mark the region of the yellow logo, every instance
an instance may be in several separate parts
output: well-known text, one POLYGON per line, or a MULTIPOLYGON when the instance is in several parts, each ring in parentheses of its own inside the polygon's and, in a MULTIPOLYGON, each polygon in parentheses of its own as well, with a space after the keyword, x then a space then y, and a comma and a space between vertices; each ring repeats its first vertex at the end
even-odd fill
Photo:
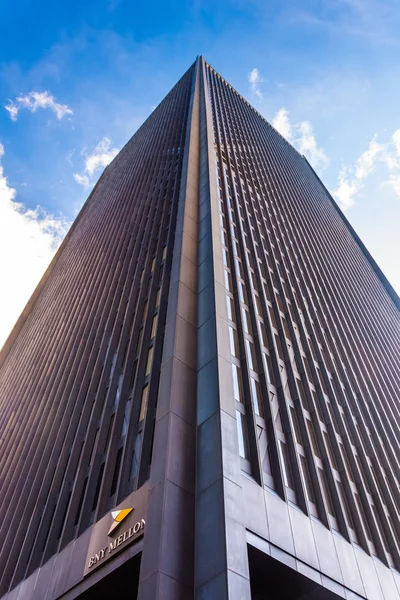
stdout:
POLYGON ((112 511, 111 514, 113 519, 113 523, 108 533, 109 537, 121 523, 134 509, 132 508, 126 508, 128 509, 124 509, 116 511, 112 511))

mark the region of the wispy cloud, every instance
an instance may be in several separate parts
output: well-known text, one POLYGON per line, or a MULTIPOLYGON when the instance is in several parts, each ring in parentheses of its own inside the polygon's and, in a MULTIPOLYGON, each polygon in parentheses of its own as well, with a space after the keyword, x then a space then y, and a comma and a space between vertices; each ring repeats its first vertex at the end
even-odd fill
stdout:
POLYGON ((273 126, 291 143, 303 154, 304 154, 313 166, 318 169, 325 169, 329 164, 329 160, 324 151, 317 143, 312 125, 309 121, 303 121, 296 123, 292 123, 289 117, 289 113, 285 108, 281 108, 276 114, 272 121, 273 126))
POLYGON ((367 149, 357 159, 353 165, 343 167, 338 176, 338 186, 333 193, 339 204, 342 209, 346 210, 352 207, 356 202, 356 198, 360 196, 364 187, 364 183, 367 178, 375 169, 379 161, 387 165, 389 173, 382 185, 389 185, 400 198, 400 128, 393 133, 393 134, 390 142, 384 144, 378 143, 376 133, 372 138, 367 149))
POLYGON ((384 149, 382 145, 378 143, 376 133, 370 142, 367 150, 360 155, 353 166, 344 167, 340 172, 338 176, 338 187, 332 192, 342 209, 346 211, 354 205, 356 197, 360 194, 364 186, 364 181, 373 171, 377 161, 382 154, 384 149))
POLYGON ((383 159, 387 166, 389 171, 389 176, 385 183, 391 187, 400 198, 400 128, 393 133, 391 141, 387 145, 383 155, 383 159))
MULTIPOLYGON (((0 256, 7 258, 0 261, 0 282, 7 283, 7 293, 0 294, 0 348, 25 305, 34 289, 48 265, 70 225, 68 221, 62 216, 58 217, 48 213, 38 205, 34 210, 28 209, 22 204, 16 201, 16 190, 10 186, 2 165, 0 163, 0 256)), ((4 147, 0 143, 0 161, 4 154, 4 147)))
POLYGON ((67 105, 58 103, 53 96, 48 91, 40 92, 32 91, 25 95, 18 96, 15 101, 9 100, 9 104, 5 105, 5 109, 9 112, 10 117, 13 121, 17 120, 19 111, 25 108, 34 113, 39 108, 52 110, 56 115, 59 120, 60 120, 67 115, 72 115, 73 112, 67 105))
POLYGON ((103 137, 96 146, 91 153, 88 154, 85 149, 81 152, 85 157, 85 164, 84 171, 80 173, 74 173, 74 178, 77 183, 87 188, 93 184, 93 177, 101 168, 105 168, 113 159, 120 150, 111 147, 111 140, 107 137, 103 137))
POLYGON ((292 126, 289 117, 289 113, 285 108, 281 108, 276 114, 272 121, 273 125, 278 132, 289 141, 293 140, 292 139, 292 126))
POLYGON ((262 78, 258 69, 259 68, 255 68, 249 73, 248 78, 248 80, 251 86, 252 91, 255 95, 260 101, 263 100, 264 97, 260 89, 260 85, 259 84, 263 82, 263 78, 262 78))

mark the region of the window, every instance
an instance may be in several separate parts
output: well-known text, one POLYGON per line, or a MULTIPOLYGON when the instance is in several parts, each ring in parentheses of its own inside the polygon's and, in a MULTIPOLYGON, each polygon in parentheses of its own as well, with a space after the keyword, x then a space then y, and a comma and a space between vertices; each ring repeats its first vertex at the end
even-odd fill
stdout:
POLYGON ((242 314, 243 326, 246 333, 251 334, 251 328, 249 314, 247 310, 243 307, 242 308, 242 314))
POLYGON ((148 309, 148 301, 146 300, 144 305, 143 312, 142 321, 144 322, 146 320, 148 309))
POLYGON ((148 351, 147 358, 145 374, 145 376, 149 375, 151 371, 153 361, 154 347, 153 345, 148 351))
POLYGON ((245 419, 245 415, 240 412, 237 409, 236 413, 236 417, 238 437, 239 447, 239 452, 240 456, 248 460, 249 458, 247 430, 245 419))
POLYGON ((255 412, 257 416, 263 416, 263 411, 261 394, 260 385, 258 381, 257 381, 251 377, 250 379, 252 399, 255 412))
POLYGON ((247 339, 245 340, 246 346, 247 355, 249 367, 251 370, 256 371, 256 361, 254 344, 247 339))
POLYGON ((233 299, 229 296, 228 295, 226 296, 227 302, 227 311, 228 317, 231 321, 235 321, 235 313, 233 299))
POLYGON ((158 288, 157 293, 155 305, 156 309, 160 304, 161 290, 161 289, 162 288, 158 288))
POLYGON ((306 459, 303 455, 299 455, 300 457, 300 464, 303 477, 305 484, 306 491, 307 495, 309 501, 315 504, 315 497, 313 489, 310 475, 306 459))
POLYGON ((234 395, 236 401, 243 403, 243 397, 242 386, 241 375, 240 370, 238 366, 234 364, 232 364, 233 381, 234 395))
POLYGON ((284 478, 285 486, 293 490, 295 489, 292 471, 289 458, 288 449, 286 443, 279 439, 279 447, 281 458, 283 472, 284 478))
POLYGON ((295 433, 295 437, 298 444, 302 445, 303 444, 301 434, 297 417, 294 407, 290 406, 290 412, 293 428, 295 433))
POLYGON ((131 478, 135 477, 137 475, 139 468, 140 452, 141 454, 142 437, 143 433, 141 430, 137 435, 135 440, 133 456, 132 460, 131 473, 131 478))
POLYGON ((153 317, 151 333, 150 338, 152 339, 155 337, 157 328, 158 314, 157 314, 153 317))
POLYGON ((316 437, 314 428, 312 422, 308 419, 306 419, 307 428, 309 436, 311 443, 312 449, 315 455, 319 458, 321 458, 321 455, 316 437))
POLYGON ((140 409, 139 418, 139 422, 143 420, 145 418, 147 411, 148 399, 149 387, 147 384, 143 389, 142 393, 140 409))
POLYGON ((234 357, 239 358, 239 346, 237 330, 230 326, 229 327, 229 333, 230 345, 231 353, 234 357))
POLYGON ((318 466, 318 471, 323 491, 327 509, 329 514, 333 517, 336 518, 334 509, 330 492, 326 478, 325 472, 320 468, 318 466))

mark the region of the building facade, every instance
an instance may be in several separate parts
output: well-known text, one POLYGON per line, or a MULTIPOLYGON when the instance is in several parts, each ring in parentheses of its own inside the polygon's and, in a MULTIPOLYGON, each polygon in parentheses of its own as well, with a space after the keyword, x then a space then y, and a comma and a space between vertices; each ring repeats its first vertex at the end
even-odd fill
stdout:
POLYGON ((304 157, 300 154, 200 56, 108 167, 99 180, 0 353, 0 597, 9 600, 97 599, 114 597, 144 600, 332 600, 337 599, 400 600, 399 439, 399 298, 304 157))

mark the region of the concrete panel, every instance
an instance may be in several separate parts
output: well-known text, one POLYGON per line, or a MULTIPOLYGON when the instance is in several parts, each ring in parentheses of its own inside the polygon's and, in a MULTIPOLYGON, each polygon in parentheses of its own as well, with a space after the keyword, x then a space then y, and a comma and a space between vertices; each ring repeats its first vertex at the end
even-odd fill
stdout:
POLYGON ((216 354, 216 331, 215 316, 213 316, 198 329, 198 370, 201 370, 216 354))
POLYGON ((176 358, 172 358, 163 368, 161 372, 157 410, 157 419, 161 418, 170 410, 189 423, 195 424, 195 404, 196 376, 195 371, 176 358))
POLYGON ((355 556, 353 547, 344 539, 336 535, 333 536, 339 560, 345 586, 354 591, 362 596, 366 596, 357 562, 355 556))
POLYGON ((227 575, 226 571, 224 571, 217 575, 212 579, 207 581, 202 585, 198 587, 197 593, 195 597, 196 600, 228 600, 228 590, 227 575))
POLYGON ((214 285, 210 284, 202 290, 198 297, 198 327, 201 327, 215 312, 215 306, 214 285))
POLYGON ((179 283, 178 294, 177 314, 193 326, 197 326, 197 296, 195 293, 182 283, 179 283))
POLYGON ((316 569, 320 570, 320 565, 318 559, 315 543, 310 520, 305 514, 290 506, 288 508, 294 541, 296 557, 308 565, 316 569))
POLYGON ((195 580, 197 586, 201 586, 225 570, 227 566, 226 555, 224 505, 222 480, 220 479, 205 490, 198 496, 196 508, 196 527, 195 554, 198 558, 196 565, 195 580))
POLYGON ((195 328, 182 318, 177 315, 176 324, 175 351, 175 356, 184 363, 194 370, 196 366, 197 347, 196 343, 195 328))
POLYGON ((241 480, 243 492, 243 504, 245 512, 245 525, 247 529, 256 533, 260 536, 266 539, 269 539, 269 531, 263 489, 255 482, 242 475, 241 480))
POLYGON ((363 551, 355 547, 354 549, 356 558, 360 572, 363 584, 368 600, 384 600, 384 598, 377 574, 373 564, 375 561, 363 551))
POLYGON ((220 405, 220 409, 236 419, 236 408, 233 389, 232 367, 232 363, 224 359, 218 355, 219 390, 220 405))
POLYGON ((267 517, 270 531, 270 541, 275 545, 293 555, 295 554, 295 549, 288 511, 288 507, 284 501, 276 495, 271 492, 264 490, 266 502, 267 517))
POLYGON ((320 572, 299 560, 296 560, 296 563, 297 571, 303 575, 321 585, 322 585, 322 580, 320 572))
POLYGON ((198 446, 201 450, 197 454, 197 491, 201 492, 214 483, 222 478, 221 444, 219 432, 220 432, 220 419, 218 413, 214 413, 209 419, 201 424, 198 428, 198 446))
POLYGON ((166 517, 163 521, 161 532, 159 532, 160 538, 159 570, 163 573, 174 579, 180 580, 182 584, 189 586, 193 584, 193 571, 194 519, 194 504, 192 495, 181 488, 166 480, 163 509, 163 513, 166 517), (179 543, 171 544, 171 540, 179 543))
POLYGON ((181 266, 179 274, 180 279, 184 285, 185 285, 190 289, 195 292, 197 291, 197 285, 196 278, 197 276, 194 263, 184 256, 181 256, 181 266))
POLYGON ((322 585, 329 590, 336 594, 341 598, 345 598, 345 588, 341 585, 335 581, 330 578, 325 576, 326 575, 322 575, 322 585))
POLYGON ((239 452, 238 447, 237 428, 236 419, 224 411, 220 411, 221 423, 222 458, 224 477, 228 478, 240 486, 241 484, 241 469, 239 452))
POLYGON ((311 523, 319 561, 321 572, 341 584, 343 583, 343 578, 332 534, 329 530, 320 523, 311 520, 311 523))
POLYGON ((208 363, 199 371, 198 376, 197 399, 197 424, 200 424, 207 420, 211 415, 217 412, 218 408, 218 363, 216 357, 208 363))
POLYGON ((381 562, 374 560, 373 564, 375 568, 385 600, 400 600, 400 591, 397 589, 394 578, 394 573, 385 567, 381 562))
POLYGON ((226 518, 227 527, 226 528, 226 541, 227 563, 228 569, 240 575, 246 579, 249 579, 249 571, 245 530, 244 526, 236 521, 226 518))
POLYGON ((193 473, 195 466, 195 428, 179 417, 171 413, 169 425, 169 442, 167 448, 167 462, 165 475, 168 480, 184 489, 192 495, 194 492, 194 480, 193 473))

